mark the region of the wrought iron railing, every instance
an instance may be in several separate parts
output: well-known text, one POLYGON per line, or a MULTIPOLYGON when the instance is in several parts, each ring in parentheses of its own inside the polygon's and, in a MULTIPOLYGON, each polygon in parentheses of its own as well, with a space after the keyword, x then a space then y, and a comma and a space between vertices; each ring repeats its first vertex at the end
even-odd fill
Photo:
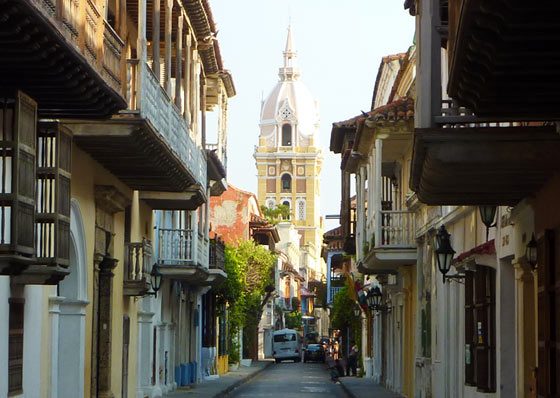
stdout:
POLYGON ((160 264, 175 265, 185 265, 194 261, 193 240, 193 229, 159 229, 159 245, 158 256, 160 264))
POLYGON ((225 243, 219 238, 210 239, 209 252, 209 268, 214 269, 219 269, 225 272, 225 243))

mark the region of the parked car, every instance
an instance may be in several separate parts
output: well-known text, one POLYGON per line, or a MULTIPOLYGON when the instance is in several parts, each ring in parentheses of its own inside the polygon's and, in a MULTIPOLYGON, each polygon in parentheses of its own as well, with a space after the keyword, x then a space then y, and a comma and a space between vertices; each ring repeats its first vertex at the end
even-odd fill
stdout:
POLYGON ((304 351, 304 362, 310 361, 314 361, 325 362, 325 352, 321 344, 309 344, 304 351))

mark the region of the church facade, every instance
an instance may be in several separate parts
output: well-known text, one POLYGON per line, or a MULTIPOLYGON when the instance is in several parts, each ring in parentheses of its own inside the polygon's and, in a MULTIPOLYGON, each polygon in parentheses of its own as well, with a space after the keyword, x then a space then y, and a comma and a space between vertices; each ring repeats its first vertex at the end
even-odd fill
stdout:
POLYGON ((320 254, 322 242, 322 220, 320 216, 320 176, 323 157, 321 149, 317 146, 319 130, 319 119, 318 104, 300 79, 301 73, 297 63, 297 55, 294 46, 291 27, 289 27, 285 51, 283 53, 283 65, 279 70, 279 80, 267 98, 262 103, 261 109, 259 142, 254 155, 256 162, 258 181, 258 201, 271 209, 283 203, 290 208, 291 214, 289 222, 293 223, 300 237, 300 273, 305 276, 307 281, 320 280, 324 274, 320 254))

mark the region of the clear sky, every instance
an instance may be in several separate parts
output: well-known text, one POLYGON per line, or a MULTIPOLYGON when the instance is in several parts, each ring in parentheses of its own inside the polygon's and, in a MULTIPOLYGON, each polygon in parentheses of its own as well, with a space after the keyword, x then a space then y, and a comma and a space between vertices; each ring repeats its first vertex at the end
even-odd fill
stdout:
MULTIPOLYGON (((291 22, 295 47, 302 75, 301 79, 319 103, 320 121, 320 142, 324 156, 323 170, 321 177, 321 215, 338 214, 340 207, 340 156, 329 151, 329 146, 332 123, 348 119, 370 109, 374 84, 382 56, 406 51, 414 40, 414 19, 403 8, 403 0, 210 0, 225 68, 231 70, 237 92, 236 97, 230 99, 228 119, 228 181, 239 188, 256 193, 257 189, 256 169, 253 154, 258 141, 261 100, 267 97, 278 80, 278 68, 282 66, 288 26, 291 22)), ((325 223, 326 230, 339 226, 337 220, 325 223)), ((213 137, 209 133, 208 142, 213 142, 213 137)))

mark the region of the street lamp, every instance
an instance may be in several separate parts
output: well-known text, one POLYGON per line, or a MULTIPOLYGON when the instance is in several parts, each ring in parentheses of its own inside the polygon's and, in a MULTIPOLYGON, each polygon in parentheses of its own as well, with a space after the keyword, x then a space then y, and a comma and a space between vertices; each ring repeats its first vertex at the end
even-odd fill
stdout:
POLYGON ((371 288, 366 297, 367 307, 373 312, 377 311, 384 312, 390 312, 387 306, 382 303, 382 292, 380 286, 375 286, 371 288))
POLYGON ((150 292, 147 294, 152 294, 157 297, 157 293, 159 290, 161 286, 162 274, 157 263, 154 263, 154 264, 150 273, 151 279, 150 285, 151 285, 153 292, 154 293, 150 292))
POLYGON ((535 269, 537 265, 537 242, 535 239, 534 232, 531 239, 528 243, 526 249, 526 256, 527 260, 533 269, 535 269))
POLYGON ((482 221, 486 227, 486 241, 488 241, 489 233, 489 228, 497 226, 494 222, 494 218, 495 220, 497 210, 497 206, 493 205, 482 205, 478 207, 482 221))
POLYGON ((464 275, 459 274, 451 275, 446 275, 449 271, 451 267, 451 264, 455 251, 451 246, 450 241, 450 235, 447 231, 444 225, 442 225, 436 235, 436 243, 437 247, 435 251, 438 267, 443 276, 443 282, 444 284, 446 279, 463 279, 464 275))

